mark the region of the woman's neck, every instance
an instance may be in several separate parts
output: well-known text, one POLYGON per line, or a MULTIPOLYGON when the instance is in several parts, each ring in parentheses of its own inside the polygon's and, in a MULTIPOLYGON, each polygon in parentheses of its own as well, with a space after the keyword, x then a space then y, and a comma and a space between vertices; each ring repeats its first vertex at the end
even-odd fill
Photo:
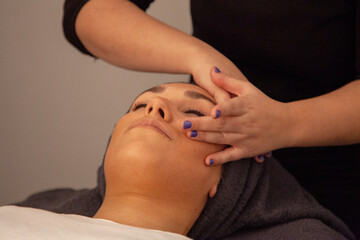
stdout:
POLYGON ((143 228, 160 230, 170 232, 178 233, 183 235, 187 234, 199 215, 201 210, 195 207, 192 211, 188 206, 182 206, 171 201, 161 199, 133 193, 128 193, 121 196, 106 196, 99 210, 94 216, 94 218, 98 218, 110 220, 122 224, 143 228))

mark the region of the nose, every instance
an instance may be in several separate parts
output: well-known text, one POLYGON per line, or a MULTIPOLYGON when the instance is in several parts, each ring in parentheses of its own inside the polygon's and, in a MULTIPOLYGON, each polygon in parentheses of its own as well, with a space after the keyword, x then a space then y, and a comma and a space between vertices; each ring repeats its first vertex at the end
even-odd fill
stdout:
POLYGON ((167 122, 170 122, 172 119, 172 117, 170 109, 165 100, 159 97, 155 97, 148 102, 145 110, 146 116, 150 116, 156 118, 160 118, 167 122))

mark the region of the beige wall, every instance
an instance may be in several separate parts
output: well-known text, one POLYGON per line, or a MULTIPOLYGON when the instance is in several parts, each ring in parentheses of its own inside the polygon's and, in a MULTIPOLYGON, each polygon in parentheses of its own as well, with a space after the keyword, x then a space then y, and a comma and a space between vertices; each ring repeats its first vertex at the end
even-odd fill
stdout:
MULTIPOLYGON (((62 32, 61 24, 63 0, 34 0, 30 1, 18 0, 0 0, 0 148, 0 205, 22 200, 31 193, 57 187, 88 188, 96 185, 96 171, 101 162, 108 138, 115 123, 127 109, 133 98, 142 90, 159 83, 173 81, 186 81, 189 76, 142 73, 128 71, 117 68, 101 61, 95 61, 91 58, 81 54, 66 41, 62 32)), ((151 7, 149 14, 187 32, 191 32, 189 0, 157 0, 151 7)))

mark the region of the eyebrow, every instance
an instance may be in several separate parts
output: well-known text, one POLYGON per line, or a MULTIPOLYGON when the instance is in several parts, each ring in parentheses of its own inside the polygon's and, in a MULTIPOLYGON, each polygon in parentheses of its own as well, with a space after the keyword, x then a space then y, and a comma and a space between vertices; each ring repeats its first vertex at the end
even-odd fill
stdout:
POLYGON ((156 86, 149 89, 144 92, 160 93, 164 92, 165 90, 165 86, 161 85, 157 86, 156 86))
POLYGON ((198 92, 190 90, 188 90, 183 94, 186 96, 192 99, 203 99, 208 101, 215 105, 217 104, 213 101, 213 100, 206 96, 198 92))

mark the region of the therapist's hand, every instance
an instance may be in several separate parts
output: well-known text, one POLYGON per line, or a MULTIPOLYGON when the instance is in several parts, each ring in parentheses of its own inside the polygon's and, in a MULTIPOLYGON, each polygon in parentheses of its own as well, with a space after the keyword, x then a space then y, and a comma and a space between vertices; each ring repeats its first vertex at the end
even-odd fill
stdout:
MULTIPOLYGON (((227 76, 225 73, 216 71, 214 67, 210 73, 212 82, 218 87, 227 91, 233 97, 225 101, 219 103, 211 110, 211 116, 205 117, 195 118, 184 120, 191 122, 191 127, 186 129, 188 137, 194 140, 218 144, 225 144, 231 146, 225 150, 208 155, 205 160, 206 165, 219 164, 244 158, 257 156, 286 146, 288 140, 286 134, 287 130, 291 125, 291 116, 287 104, 276 101, 267 96, 248 81, 240 80, 227 76)), ((261 161, 261 159, 256 160, 261 161)))
POLYGON ((229 75, 239 80, 248 81, 236 65, 232 63, 229 59, 213 48, 211 46, 204 43, 189 59, 188 68, 193 77, 194 81, 201 87, 209 92, 214 98, 217 103, 221 103, 230 99, 230 93, 224 89, 218 86, 211 80, 210 71, 213 67, 215 65, 221 69, 229 75))

